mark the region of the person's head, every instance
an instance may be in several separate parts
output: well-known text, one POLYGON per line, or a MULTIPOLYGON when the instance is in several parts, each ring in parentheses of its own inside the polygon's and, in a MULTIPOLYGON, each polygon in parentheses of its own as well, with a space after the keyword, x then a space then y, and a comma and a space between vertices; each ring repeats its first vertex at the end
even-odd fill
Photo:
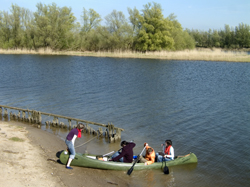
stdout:
POLYGON ((148 154, 152 154, 153 153, 153 149, 152 148, 148 148, 147 152, 148 150, 148 154))
POLYGON ((165 142, 167 146, 168 146, 172 145, 172 141, 170 140, 166 140, 165 142))
POLYGON ((126 146, 128 142, 124 140, 124 141, 121 142, 121 147, 122 147, 126 146))
POLYGON ((77 129, 82 130, 85 128, 85 125, 81 123, 80 122, 77 126, 77 129))

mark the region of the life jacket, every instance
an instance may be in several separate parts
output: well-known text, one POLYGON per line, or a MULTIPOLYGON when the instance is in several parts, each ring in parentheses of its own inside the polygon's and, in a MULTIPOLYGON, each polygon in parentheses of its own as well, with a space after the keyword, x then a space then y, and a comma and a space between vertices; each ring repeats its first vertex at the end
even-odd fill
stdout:
POLYGON ((155 152, 153 148, 149 146, 146 146, 146 151, 147 149, 146 153, 145 158, 147 161, 148 166, 149 165, 155 162, 155 152), (153 151, 152 154, 148 154, 148 148, 152 148, 153 151))
POLYGON ((170 146, 166 147, 164 152, 165 154, 170 155, 170 148, 173 146, 169 145, 170 146))
POLYGON ((155 152, 153 148, 149 146, 147 146, 146 149, 147 150, 145 155, 145 159, 147 159, 149 161, 153 161, 154 163, 155 159, 155 152), (152 148, 153 151, 152 154, 148 154, 148 148, 152 148))

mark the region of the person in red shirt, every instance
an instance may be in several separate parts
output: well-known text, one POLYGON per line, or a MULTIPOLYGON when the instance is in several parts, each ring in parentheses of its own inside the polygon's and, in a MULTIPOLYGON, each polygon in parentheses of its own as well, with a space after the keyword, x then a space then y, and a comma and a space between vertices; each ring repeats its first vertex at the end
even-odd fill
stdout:
POLYGON ((144 148, 146 145, 146 152, 145 157, 141 156, 140 157, 139 163, 144 163, 145 165, 149 165, 154 163, 155 161, 155 152, 153 148, 147 145, 149 144, 145 143, 144 144, 144 148))

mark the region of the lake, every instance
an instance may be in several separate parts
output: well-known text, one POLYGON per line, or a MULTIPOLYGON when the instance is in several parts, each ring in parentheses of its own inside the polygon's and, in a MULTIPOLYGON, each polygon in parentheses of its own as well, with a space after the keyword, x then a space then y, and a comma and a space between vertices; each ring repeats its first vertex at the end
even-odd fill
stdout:
MULTIPOLYGON (((126 130, 122 133, 122 140, 133 141, 137 144, 134 150, 134 154, 140 154, 145 141, 157 151, 161 150, 161 145, 167 138, 172 140, 176 155, 183 155, 193 152, 198 158, 198 164, 185 165, 176 167, 170 167, 170 175, 164 175, 162 171, 155 170, 143 171, 135 171, 129 177, 121 171, 109 171, 113 175, 124 175, 129 182, 130 186, 204 186, 247 186, 250 182, 250 162, 248 158, 250 154, 249 138, 250 132, 250 63, 198 61, 182 61, 160 60, 84 57, 74 56, 8 55, 0 55, 0 104, 67 116, 105 124, 112 123, 116 126, 126 130)), ((113 150, 118 150, 120 142, 108 144, 105 140, 97 139, 76 150, 79 152, 87 151, 91 153, 103 154, 113 150)), ((42 129, 55 134, 63 140, 67 134, 67 130, 49 128, 43 125, 42 129)), ((93 137, 85 134, 83 138, 75 143, 78 145, 93 137)), ((47 120, 43 116, 43 122, 47 120)))

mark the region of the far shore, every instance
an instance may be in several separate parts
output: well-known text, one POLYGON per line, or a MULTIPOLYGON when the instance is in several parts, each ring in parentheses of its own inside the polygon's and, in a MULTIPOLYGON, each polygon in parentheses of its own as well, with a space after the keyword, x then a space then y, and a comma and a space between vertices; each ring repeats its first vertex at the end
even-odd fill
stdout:
POLYGON ((250 62, 250 55, 245 49, 239 50, 225 50, 216 48, 210 49, 201 48, 197 48, 193 50, 175 51, 146 52, 145 53, 129 51, 101 52, 95 52, 87 51, 83 52, 79 51, 53 51, 50 49, 28 50, 26 49, 0 49, 0 54, 25 54, 48 55, 60 55, 81 56, 105 57, 122 58, 129 58, 150 59, 154 59, 177 60, 201 61, 209 61, 244 62, 250 62))

